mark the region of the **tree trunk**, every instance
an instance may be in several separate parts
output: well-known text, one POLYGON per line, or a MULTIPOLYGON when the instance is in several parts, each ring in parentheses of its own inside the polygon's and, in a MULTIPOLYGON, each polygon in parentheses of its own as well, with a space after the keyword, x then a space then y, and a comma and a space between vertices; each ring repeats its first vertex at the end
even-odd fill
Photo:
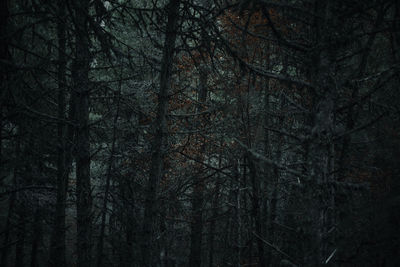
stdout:
MULTIPOLYGON (((66 229, 65 220, 65 215, 68 179, 69 173, 69 164, 66 160, 65 119, 65 112, 66 108, 65 99, 65 95, 67 83, 66 78, 66 66, 67 62, 66 55, 66 39, 65 10, 66 8, 65 1, 59 0, 59 4, 58 17, 60 21, 57 24, 58 52, 58 117, 60 120, 57 125, 57 136, 58 140, 57 157, 57 192, 55 216, 55 220, 52 232, 51 241, 49 262, 49 266, 58 266, 62 267, 66 266, 65 245, 66 247, 65 233, 66 229)), ((73 106, 69 108, 75 109, 75 107, 73 106)))
MULTIPOLYGON (((17 204, 17 192, 13 192, 9 199, 9 204, 7 216, 4 233, 3 245, 1 262, 1 266, 6 267, 8 263, 9 247, 10 247, 9 243, 10 235, 12 224, 12 220, 15 212, 15 208, 17 204)), ((19 161, 21 146, 21 133, 18 127, 18 134, 16 142, 15 150, 15 154, 13 174, 13 185, 14 189, 18 189, 18 183, 17 183, 19 172, 20 165, 19 161)))
POLYGON ((97 262, 95 266, 100 267, 102 263, 103 254, 104 238, 106 222, 107 209, 109 192, 114 162, 115 146, 117 136, 116 136, 118 117, 119 119, 120 101, 120 93, 119 91, 118 96, 117 103, 117 110, 114 118, 113 129, 111 148, 110 155, 108 160, 108 164, 106 176, 105 188, 103 201, 101 213, 101 222, 97 252, 97 262))
MULTIPOLYGON (((191 240, 189 260, 189 266, 199 267, 201 266, 202 248, 203 214, 203 205, 204 199, 203 195, 204 185, 203 179, 200 174, 194 176, 194 184, 192 198, 192 212, 191 235, 191 240)), ((207 96, 207 82, 208 78, 207 71, 204 67, 200 67, 200 83, 198 95, 199 106, 197 108, 197 112, 199 113, 205 109, 201 106, 205 103, 207 96)), ((198 153, 198 160, 199 162, 203 161, 203 154, 205 150, 205 141, 200 138, 196 141, 201 143, 201 147, 198 153)), ((199 127, 202 121, 200 118, 200 122, 199 127)), ((201 169, 201 166, 198 167, 201 169)))
MULTIPOLYGON (((8 44, 6 37, 7 35, 7 28, 9 12, 8 7, 8 1, 4 0, 0 2, 0 37, 1 35, 0 42, 0 59, 6 61, 9 59, 8 44)), ((0 66, 0 167, 2 162, 2 152, 3 142, 2 144, 3 139, 2 135, 3 123, 3 105, 5 101, 5 97, 7 92, 7 67, 1 63, 0 66)))
POLYGON ((212 221, 210 222, 209 231, 208 250, 209 257, 209 261, 208 266, 210 267, 214 266, 214 253, 215 233, 216 223, 216 219, 217 213, 218 215, 217 209, 219 194, 219 181, 217 181, 215 187, 215 194, 216 194, 213 200, 213 212, 212 221))
POLYGON ((325 260, 333 250, 332 245, 333 235, 334 231, 331 231, 334 226, 333 218, 334 206, 334 195, 332 184, 334 179, 332 153, 334 153, 334 145, 332 140, 334 125, 334 113, 336 89, 335 84, 333 80, 335 68, 335 45, 326 45, 334 40, 332 29, 336 29, 335 20, 332 16, 333 1, 327 0, 316 3, 316 9, 321 16, 316 23, 317 40, 323 44, 319 50, 315 51, 313 56, 312 79, 320 96, 313 107, 313 111, 312 140, 310 144, 309 153, 310 179, 307 184, 308 212, 307 216, 311 222, 308 227, 309 244, 304 263, 310 266, 321 266, 325 260))
MULTIPOLYGON (((8 6, 8 1, 4 0, 0 2, 0 57, 1 61, 6 61, 9 59, 8 42, 6 37, 7 35, 9 11, 8 6)), ((0 62, 0 173, 2 173, 3 164, 3 105, 4 105, 7 92, 7 74, 8 70, 6 65, 0 62)), ((7 217, 5 225, 2 253, 1 254, 1 259, 0 266, 7 266, 8 255, 8 251, 11 219, 13 212, 15 200, 15 192, 10 197, 7 217)), ((16 170, 14 167, 14 177, 16 174, 16 170)))
POLYGON ((18 213, 19 221, 18 221, 16 237, 17 238, 15 252, 15 267, 24 267, 25 250, 25 246, 26 228, 27 211, 25 210, 24 203, 19 203, 18 206, 18 213))
MULTIPOLYGON (((218 209, 217 209, 219 201, 220 191, 221 176, 219 172, 218 171, 217 178, 215 184, 215 189, 214 196, 212 202, 212 221, 210 222, 209 231, 208 249, 209 259, 209 264, 208 262, 209 267, 215 266, 214 265, 214 244, 216 223, 216 219, 218 214, 218 209)), ((222 158, 222 153, 220 153, 219 156, 218 162, 218 166, 219 170, 221 168, 222 158)), ((220 145, 222 145, 223 141, 221 138, 220 145)))
MULTIPOLYGON (((257 237, 263 237, 262 228, 262 224, 260 206, 260 183, 256 168, 256 164, 253 159, 252 159, 250 154, 247 158, 249 166, 250 176, 252 184, 252 213, 254 220, 254 231, 257 237)), ((258 266, 265 267, 266 265, 264 250, 264 246, 263 241, 259 238, 257 238, 258 260, 258 266)))
POLYGON ((161 65, 160 88, 158 99, 157 117, 155 123, 156 130, 152 147, 151 165, 150 170, 149 179, 145 196, 145 209, 143 223, 143 238, 141 246, 143 265, 147 267, 154 266, 153 261, 159 256, 154 254, 154 226, 157 216, 157 193, 160 181, 163 171, 164 141, 166 134, 165 132, 168 102, 168 95, 171 85, 172 70, 177 30, 178 13, 180 0, 170 0, 168 7, 168 21, 166 27, 167 30, 165 35, 164 50, 161 65))
POLYGON ((77 95, 76 115, 77 119, 76 140, 76 171, 77 213, 77 245, 78 267, 91 266, 91 227, 92 219, 91 208, 92 204, 91 193, 90 168, 90 153, 89 130, 88 119, 89 121, 89 96, 90 92, 89 85, 89 65, 90 61, 89 46, 88 18, 89 16, 89 0, 74 0, 75 20, 75 35, 76 41, 73 76, 74 89, 77 95))
POLYGON ((35 212, 33 226, 33 236, 31 248, 30 266, 33 267, 37 267, 39 266, 38 259, 38 254, 40 243, 42 236, 41 213, 40 207, 37 207, 37 209, 35 212))
MULTIPOLYGON (((264 165, 264 176, 266 177, 265 182, 265 187, 268 193, 268 199, 266 200, 267 214, 265 219, 266 223, 266 231, 267 239, 271 242, 273 242, 273 225, 272 221, 274 216, 273 216, 276 206, 275 195, 277 184, 275 181, 275 173, 271 174, 270 165, 266 163, 264 165)), ((270 122, 270 107, 269 103, 270 101, 270 97, 269 78, 265 82, 266 86, 264 98, 264 126, 269 128, 270 122)), ((272 147, 270 133, 266 128, 264 131, 264 153, 266 157, 271 158, 273 154, 271 150, 272 147)), ((266 254, 266 266, 270 265, 272 255, 271 252, 271 248, 268 248, 266 254)))

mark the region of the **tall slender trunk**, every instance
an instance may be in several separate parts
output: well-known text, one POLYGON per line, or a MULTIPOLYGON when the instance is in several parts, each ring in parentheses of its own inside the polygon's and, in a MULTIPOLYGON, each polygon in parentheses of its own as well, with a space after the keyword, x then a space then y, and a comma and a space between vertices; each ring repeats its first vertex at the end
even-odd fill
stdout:
POLYGON ((106 178, 105 188, 103 201, 101 213, 101 224, 100 228, 99 239, 97 249, 97 262, 95 266, 100 267, 102 263, 103 255, 104 238, 106 222, 107 208, 108 202, 109 192, 114 161, 115 148, 117 135, 117 124, 119 116, 120 104, 120 93, 119 91, 118 96, 117 103, 117 110, 114 118, 113 127, 113 131, 112 138, 110 155, 108 161, 108 165, 107 169, 106 178))
MULTIPOLYGON (((194 184, 192 198, 192 212, 191 235, 191 240, 189 260, 189 266, 200 267, 201 265, 202 250, 203 220, 203 206, 204 198, 203 194, 204 188, 204 184, 203 179, 200 174, 194 176, 194 184)), ((207 82, 208 78, 207 71, 204 66, 203 68, 200 68, 200 83, 198 95, 199 106, 197 108, 198 113, 204 110, 203 104, 205 103, 207 96, 207 82)), ((200 139, 197 142, 201 142, 201 147, 198 156, 198 161, 202 161, 204 157, 203 156, 205 149, 205 141, 200 139)), ((200 123, 201 125, 201 118, 200 123)))
POLYGON ((137 262, 135 247, 138 226, 137 223, 137 219, 134 208, 135 206, 134 199, 132 196, 132 191, 127 189, 125 186, 124 194, 128 196, 126 198, 130 201, 128 210, 124 217, 124 224, 126 225, 125 230, 126 237, 125 242, 126 244, 124 252, 124 256, 125 266, 130 267, 136 266, 137 262))
MULTIPOLYGON (((267 238, 273 243, 273 240, 272 215, 275 209, 276 203, 273 192, 276 192, 276 187, 277 185, 275 181, 275 174, 271 174, 270 170, 271 166, 265 162, 264 167, 264 176, 266 177, 265 182, 265 187, 268 193, 268 198, 266 201, 267 212, 265 220, 267 238)), ((269 128, 270 122, 270 107, 269 103, 270 101, 270 97, 269 78, 265 82, 266 86, 264 98, 264 126, 269 128)), ((270 158, 272 157, 270 132, 266 129, 264 129, 264 153, 266 157, 270 158)), ((266 252, 266 266, 270 265, 272 253, 269 247, 266 252)))
MULTIPOLYGON (((270 243, 275 244, 276 240, 275 235, 275 222, 280 211, 278 211, 278 203, 279 199, 278 192, 279 188, 278 187, 281 183, 280 178, 281 174, 279 169, 275 165, 272 171, 269 175, 269 183, 268 185, 269 189, 268 194, 270 195, 268 215, 267 218, 267 236, 270 243)), ((266 132, 266 140, 265 149, 268 149, 270 151, 270 157, 275 157, 272 159, 276 162, 281 163, 283 138, 285 136, 278 135, 275 140, 275 153, 272 153, 272 145, 271 147, 272 141, 268 132, 266 132)), ((266 256, 266 266, 273 266, 277 264, 274 260, 272 248, 268 248, 266 256)), ((267 114, 269 113, 269 106, 270 96, 268 93, 265 97, 266 107, 265 105, 266 113, 267 114)), ((277 119, 277 125, 282 128, 284 121, 283 116, 279 116, 279 119, 277 119)), ((284 97, 282 96, 280 100, 280 109, 282 113, 284 106, 284 97)), ((269 120, 268 115, 266 115, 266 125, 269 125, 269 120)), ((271 166, 267 164, 266 168, 271 168, 271 166)))
POLYGON ((65 99, 67 82, 66 79, 66 39, 65 10, 66 8, 65 1, 59 0, 58 20, 57 27, 58 49, 58 117, 60 120, 57 125, 57 137, 58 141, 57 154, 57 192, 55 216, 55 220, 52 232, 49 262, 49 266, 59 266, 61 267, 66 266, 65 245, 65 237, 66 233, 65 216, 67 189, 69 170, 69 166, 66 166, 67 162, 66 161, 65 123, 64 121, 66 117, 65 114, 66 106, 65 99))
POLYGON ((17 205, 19 206, 17 211, 19 219, 18 220, 17 230, 16 237, 17 238, 15 252, 15 262, 14 266, 17 267, 24 267, 25 265, 25 248, 26 228, 27 212, 24 206, 24 203, 18 203, 17 205))
POLYGON ((233 264, 239 267, 241 266, 241 262, 242 258, 241 254, 242 248, 241 243, 242 245, 242 232, 241 234, 242 228, 241 206, 241 189, 240 168, 239 170, 240 165, 240 161, 238 159, 233 165, 234 170, 232 172, 234 177, 236 181, 236 186, 235 191, 234 189, 236 195, 235 204, 235 218, 236 228, 235 232, 236 236, 235 239, 236 253, 235 251, 236 257, 236 262, 233 264))
POLYGON ((337 26, 335 19, 332 15, 332 10, 334 7, 334 1, 328 0, 316 2, 316 9, 321 16, 316 22, 317 41, 323 44, 313 53, 312 79, 320 95, 313 108, 312 140, 310 144, 309 153, 310 179, 307 186, 308 212, 307 216, 311 222, 308 227, 309 244, 308 245, 309 249, 305 256, 304 263, 310 266, 320 266, 329 256, 332 251, 332 243, 334 231, 330 231, 334 224, 333 220, 334 204, 334 194, 332 183, 334 179, 332 167, 332 154, 334 151, 334 145, 332 140, 334 125, 334 112, 336 89, 333 79, 335 68, 335 44, 326 45, 334 40, 334 31, 337 26))
POLYGON ((145 209, 143 223, 143 238, 141 246, 143 265, 147 267, 154 266, 153 261, 159 256, 154 254, 154 229, 157 216, 157 193, 163 170, 164 142, 166 136, 165 132, 168 102, 168 95, 171 85, 173 58, 177 33, 178 12, 180 0, 170 0, 168 6, 168 21, 166 26, 166 30, 163 54, 161 65, 160 88, 158 99, 157 117, 155 123, 156 130, 152 147, 151 165, 150 170, 149 179, 145 196, 145 209))
MULTIPOLYGON (((7 36, 9 11, 8 6, 8 0, 4 0, 0 2, 0 57, 1 61, 6 61, 9 59, 8 42, 6 36, 7 36)), ((0 62, 0 174, 3 170, 3 108, 7 92, 7 72, 9 71, 6 65, 0 62)), ((3 266, 7 266, 8 248, 9 237, 10 231, 10 220, 13 213, 15 194, 12 194, 9 200, 8 214, 6 220, 2 251, 0 265, 3 266)), ((15 174, 15 167, 14 169, 14 176, 15 174)))
POLYGON ((40 242, 42 238, 42 223, 41 225, 42 213, 39 206, 36 210, 35 212, 33 224, 33 237, 32 241, 31 248, 30 267, 38 267, 39 265, 38 261, 38 257, 40 242))
MULTIPOLYGON (((13 192, 10 197, 9 200, 7 217, 5 227, 2 252, 1 259, 1 266, 6 267, 8 263, 9 249, 10 245, 8 244, 10 240, 10 235, 12 224, 12 219, 15 213, 15 208, 17 204, 17 192, 13 192)), ((19 159, 21 152, 21 138, 20 128, 18 128, 18 134, 15 147, 15 153, 13 175, 12 181, 14 189, 18 189, 18 183, 17 183, 19 172, 20 164, 19 159)))
MULTIPOLYGON (((256 168, 256 164, 249 154, 247 159, 249 166, 250 175, 252 186, 252 213, 254 220, 254 231, 257 237, 263 237, 262 228, 262 224, 260 206, 260 183, 256 168)), ((258 266, 262 267, 266 266, 266 264, 263 241, 259 238, 255 239, 257 244, 259 263, 258 261, 258 266)))
MULTIPOLYGON (((220 182, 221 176, 219 172, 218 171, 217 178, 215 184, 215 188, 214 197, 212 201, 212 221, 210 222, 209 231, 208 249, 209 259, 208 265, 211 267, 214 265, 214 245, 216 222, 216 218, 218 214, 218 208, 217 210, 219 200, 220 192, 220 186, 221 180, 220 182)), ((222 158, 222 153, 219 154, 218 162, 218 166, 219 170, 221 168, 222 158)), ((222 146, 223 140, 221 137, 220 145, 222 146)))
POLYGON ((74 89, 77 95, 76 110, 77 125, 76 132, 76 171, 77 185, 76 189, 77 195, 77 253, 78 259, 77 264, 82 267, 91 265, 91 242, 92 220, 91 208, 92 204, 91 192, 90 169, 90 152, 89 129, 88 121, 89 119, 89 96, 90 92, 89 83, 89 66, 90 62, 88 22, 89 12, 89 0, 77 0, 73 2, 75 14, 75 36, 76 40, 73 76, 74 89))
POLYGON ((220 184, 219 178, 215 186, 215 195, 213 201, 213 206, 212 204, 213 212, 212 220, 210 223, 209 230, 208 251, 209 259, 208 266, 210 267, 214 266, 214 248, 215 238, 216 218, 218 213, 217 208, 219 198, 220 184))
MULTIPOLYGON (((5 61, 9 59, 8 44, 6 37, 7 33, 7 28, 9 12, 8 7, 8 1, 4 0, 0 2, 0 59, 5 60, 5 61)), ((3 142, 2 144, 3 139, 2 135, 3 119, 3 105, 5 101, 5 97, 7 92, 6 88, 7 78, 7 67, 0 62, 0 167, 2 160, 2 150, 3 142)))

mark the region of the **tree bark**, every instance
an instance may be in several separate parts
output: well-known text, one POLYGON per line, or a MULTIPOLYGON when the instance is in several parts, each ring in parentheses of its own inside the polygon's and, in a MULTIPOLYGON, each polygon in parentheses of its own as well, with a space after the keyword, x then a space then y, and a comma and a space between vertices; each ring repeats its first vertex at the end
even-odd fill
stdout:
MULTIPOLYGON (((214 195, 212 202, 212 220, 210 223, 209 230, 208 251, 209 258, 208 265, 209 267, 213 267, 214 265, 214 252, 215 234, 216 222, 216 218, 218 214, 218 206, 220 194, 220 186, 221 180, 220 182, 221 176, 219 172, 218 172, 216 181, 214 187, 215 188, 214 195)), ((222 158, 222 153, 219 154, 218 162, 218 166, 219 170, 221 168, 222 158)), ((223 142, 222 138, 221 137, 220 145, 222 146, 223 142)))
MULTIPOLYGON (((256 168, 256 164, 251 155, 248 155, 247 159, 249 166, 250 175, 252 186, 252 213, 254 220, 254 231, 257 236, 261 237, 263 236, 262 231, 262 224, 260 206, 260 183, 256 168)), ((261 239, 257 238, 258 261, 258 266, 265 267, 266 263, 264 249, 264 245, 261 239)))
POLYGON ((24 261, 25 263, 25 248, 26 226, 26 219, 27 211, 25 210, 24 203, 19 203, 18 206, 18 212, 19 221, 18 221, 16 237, 17 239, 15 251, 15 267, 23 267, 25 266, 24 261))
POLYGON ((335 46, 332 42, 334 39, 335 30, 337 26, 331 12, 334 7, 334 2, 330 0, 316 2, 316 12, 322 16, 316 22, 316 30, 318 43, 321 48, 316 50, 313 55, 312 70, 312 79, 317 89, 319 96, 313 107, 312 141, 310 142, 309 154, 310 179, 307 183, 308 212, 307 216, 310 222, 307 231, 309 239, 308 250, 305 255, 304 264, 311 266, 318 266, 322 265, 333 249, 332 244, 334 232, 330 230, 334 225, 334 191, 331 185, 334 179, 333 168, 333 162, 334 144, 332 140, 334 125, 334 113, 336 90, 335 83, 333 79, 335 68, 335 46))
MULTIPOLYGON (((191 235, 191 240, 189 260, 189 266, 200 267, 201 265, 202 248, 203 216, 203 206, 204 198, 203 194, 204 188, 204 184, 203 179, 200 174, 194 176, 194 184, 192 198, 192 212, 191 235)), ((205 103, 207 96, 207 82, 208 78, 207 71, 204 67, 200 67, 200 84, 199 88, 198 97, 199 105, 197 109, 197 113, 201 113, 204 109, 202 105, 205 103)), ((199 138, 196 142, 201 142, 201 147, 198 156, 198 160, 199 162, 203 161, 203 154, 205 150, 205 141, 199 138)), ((200 125, 202 120, 200 118, 200 125)))
MULTIPOLYGON (((58 141, 57 154, 57 194, 56 201, 55 220, 52 232, 51 241, 49 262, 49 266, 58 266, 62 267, 66 266, 65 248, 66 244, 65 236, 66 234, 65 215, 69 169, 70 163, 66 161, 66 144, 65 125, 64 121, 66 118, 65 113, 66 107, 65 98, 67 82, 66 79, 66 66, 67 62, 66 55, 66 27, 65 23, 66 15, 66 8, 65 1, 59 0, 58 13, 57 33, 58 43, 58 113, 58 117, 60 120, 57 124, 57 137, 58 141)), ((69 108, 75 109, 75 107, 73 106, 69 108)))
POLYGON ((32 267, 36 267, 40 266, 39 265, 38 259, 39 260, 38 254, 39 250, 40 242, 42 238, 42 226, 41 222, 42 218, 42 213, 39 206, 36 210, 35 212, 33 226, 33 236, 31 248, 30 265, 32 267))
POLYGON ((120 91, 117 96, 118 97, 117 102, 117 110, 114 118, 113 127, 113 131, 112 138, 110 155, 108 160, 108 164, 106 176, 105 188, 103 201, 101 213, 101 223, 100 228, 99 239, 97 249, 97 261, 96 266, 99 267, 102 265, 104 238, 106 222, 107 209, 109 193, 112 173, 113 169, 114 161, 115 148, 117 135, 117 124, 119 116, 120 104, 120 91))
MULTIPOLYGON (((5 267, 8 265, 9 247, 10 247, 9 242, 12 224, 12 219, 15 213, 15 209, 17 205, 17 192, 14 191, 11 195, 9 199, 7 216, 4 233, 3 245, 1 262, 1 266, 5 267)), ((13 186, 16 190, 18 187, 18 182, 17 182, 19 174, 19 170, 20 166, 19 159, 21 152, 21 135, 19 127, 18 130, 18 134, 15 147, 15 154, 13 174, 13 186)))
POLYGON ((91 208, 92 204, 90 172, 90 153, 89 130, 89 96, 90 92, 89 85, 89 68, 90 60, 88 23, 89 13, 89 0, 77 0, 73 2, 75 14, 75 36, 76 40, 73 76, 74 89, 77 95, 76 112, 77 121, 76 136, 76 167, 77 219, 77 253, 78 259, 77 263, 78 267, 91 266, 91 242, 92 220, 91 208))
MULTIPOLYGON (((6 61, 9 59, 8 42, 6 37, 7 35, 7 29, 9 13, 8 6, 8 0, 4 0, 0 2, 0 59, 6 61)), ((3 139, 2 135, 3 123, 3 106, 7 90, 6 88, 7 78, 7 67, 1 63, 0 66, 0 167, 2 162, 2 155, 3 139)))
POLYGON ((155 123, 156 130, 152 147, 151 165, 150 170, 149 179, 145 196, 145 209, 143 223, 143 238, 141 246, 143 265, 147 267, 154 266, 153 261, 159 256, 154 254, 154 229, 157 216, 157 195, 159 184, 163 171, 164 141, 166 134, 165 132, 168 102, 168 94, 170 90, 171 84, 173 60, 177 31, 178 13, 180 0, 171 0, 167 6, 168 10, 168 21, 166 27, 163 55, 161 64, 160 91, 158 97, 158 102, 157 115, 155 123))

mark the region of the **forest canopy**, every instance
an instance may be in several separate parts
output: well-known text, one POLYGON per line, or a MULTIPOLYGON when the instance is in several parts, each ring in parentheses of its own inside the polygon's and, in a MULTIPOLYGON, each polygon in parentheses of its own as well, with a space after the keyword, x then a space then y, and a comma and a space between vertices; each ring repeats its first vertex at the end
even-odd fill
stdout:
POLYGON ((0 8, 0 266, 80 266, 201 267, 232 266, 397 266, 400 261, 400 167, 400 2, 393 0, 77 0, 1 0, 0 8))

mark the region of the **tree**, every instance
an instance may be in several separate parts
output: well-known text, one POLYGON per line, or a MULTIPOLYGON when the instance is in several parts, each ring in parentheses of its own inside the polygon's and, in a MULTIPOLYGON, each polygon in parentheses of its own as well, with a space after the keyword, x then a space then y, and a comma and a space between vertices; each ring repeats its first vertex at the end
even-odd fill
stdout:
POLYGON ((168 96, 172 80, 173 57, 175 48, 176 36, 180 1, 176 0, 171 0, 167 6, 168 17, 166 29, 162 61, 161 62, 160 85, 160 90, 158 96, 158 104, 155 125, 156 130, 152 147, 152 151, 151 162, 148 185, 147 187, 145 207, 145 213, 143 221, 143 233, 142 254, 144 266, 150 266, 154 265, 155 255, 151 254, 155 247, 153 244, 155 238, 154 231, 154 222, 157 217, 157 208, 156 203, 158 187, 163 173, 163 163, 165 131, 168 105, 168 96))
POLYGON ((90 171, 90 161, 91 163, 89 132, 89 103, 90 87, 89 76, 90 60, 88 23, 89 9, 89 1, 73 1, 74 10, 75 30, 75 35, 76 43, 74 49, 75 56, 73 64, 73 87, 76 94, 76 121, 77 125, 76 130, 76 173, 77 185, 76 189, 77 199, 77 240, 78 266, 90 266, 91 262, 91 254, 92 214, 91 206, 92 206, 90 171))

